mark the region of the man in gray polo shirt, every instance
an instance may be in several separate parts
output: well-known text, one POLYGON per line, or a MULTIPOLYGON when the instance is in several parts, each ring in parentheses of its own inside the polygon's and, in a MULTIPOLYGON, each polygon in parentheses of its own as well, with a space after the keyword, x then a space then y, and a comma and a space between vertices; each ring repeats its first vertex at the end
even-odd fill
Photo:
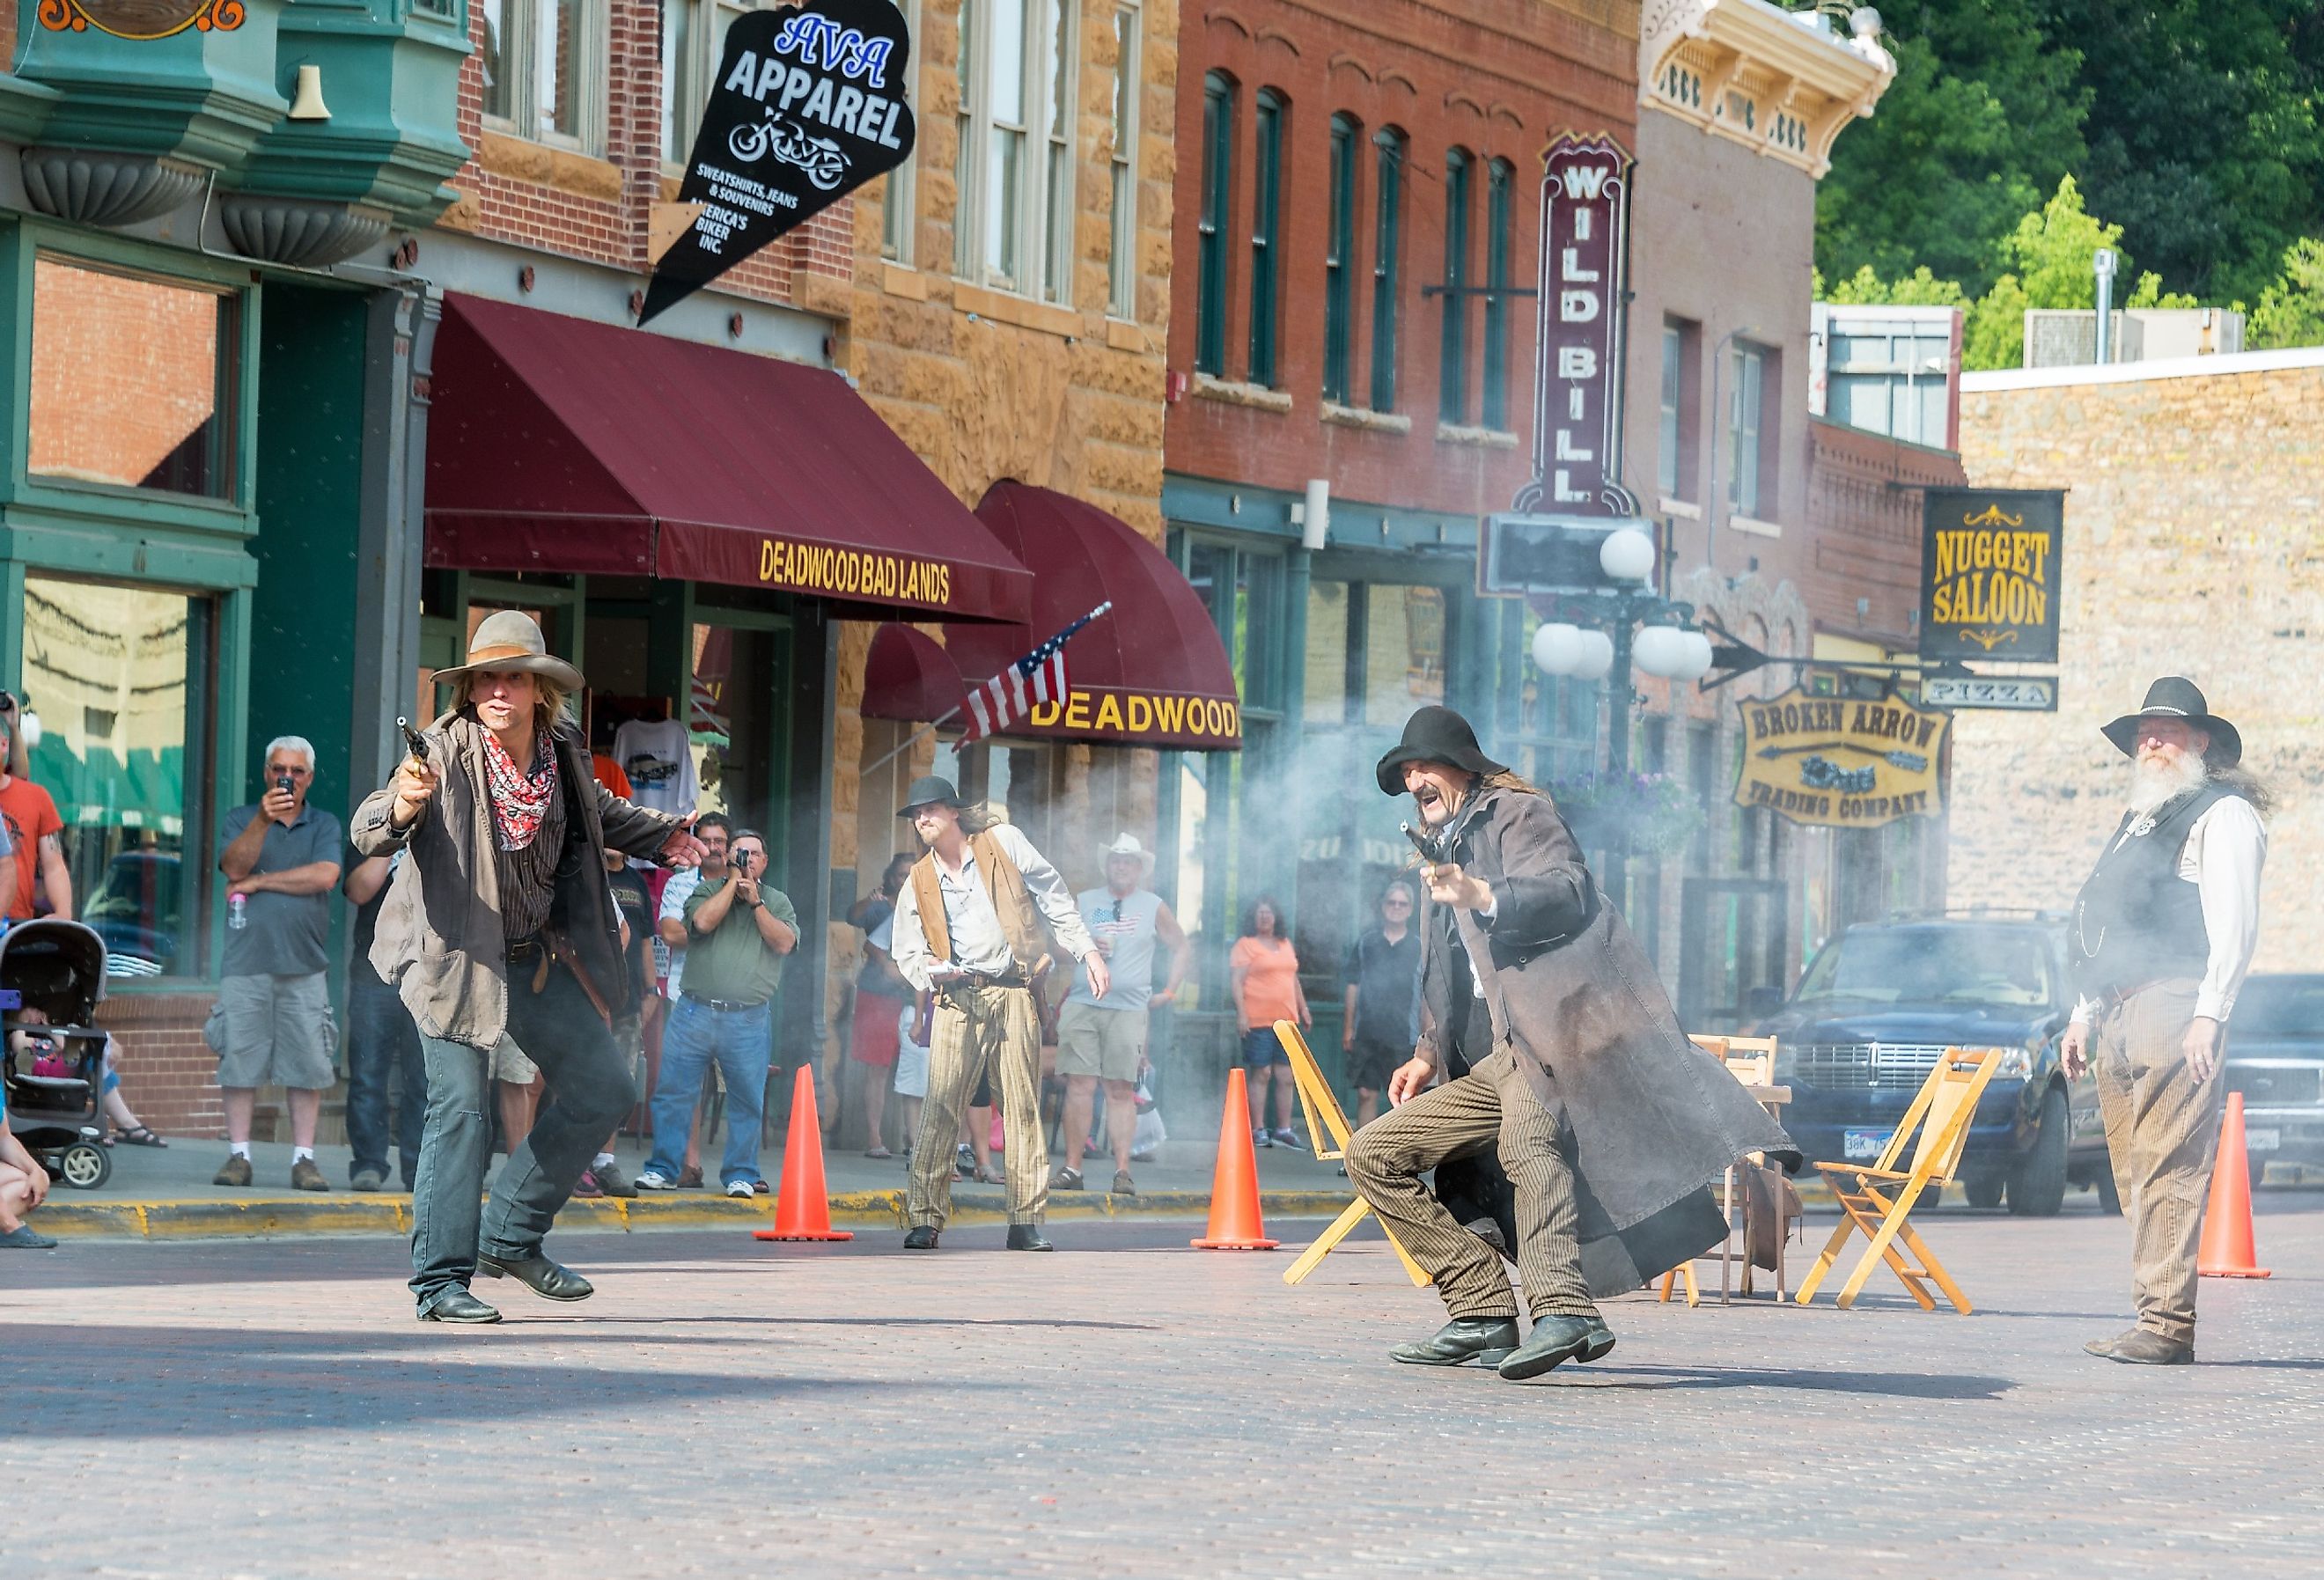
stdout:
POLYGON ((296 1188, 320 1191, 329 1187, 312 1154, 321 1095, 335 1081, 333 1022, 326 975, 329 894, 340 878, 344 838, 339 819, 307 804, 314 776, 314 749, 303 737, 285 736, 270 743, 265 754, 264 793, 259 804, 234 808, 220 829, 226 844, 219 864, 230 889, 225 972, 212 1023, 231 1152, 215 1184, 247 1187, 253 1178, 249 1143, 257 1087, 272 1083, 285 1087, 295 1147, 290 1183, 296 1188))

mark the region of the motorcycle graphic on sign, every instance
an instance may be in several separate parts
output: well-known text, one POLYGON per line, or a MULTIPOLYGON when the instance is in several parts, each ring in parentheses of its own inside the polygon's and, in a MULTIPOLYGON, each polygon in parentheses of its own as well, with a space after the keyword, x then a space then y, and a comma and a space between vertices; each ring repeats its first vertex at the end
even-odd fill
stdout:
POLYGON ((800 170, 819 191, 835 191, 846 174, 847 162, 838 144, 831 139, 815 136, 803 126, 770 110, 762 122, 734 128, 728 136, 729 150, 736 161, 749 165, 767 157, 800 170))

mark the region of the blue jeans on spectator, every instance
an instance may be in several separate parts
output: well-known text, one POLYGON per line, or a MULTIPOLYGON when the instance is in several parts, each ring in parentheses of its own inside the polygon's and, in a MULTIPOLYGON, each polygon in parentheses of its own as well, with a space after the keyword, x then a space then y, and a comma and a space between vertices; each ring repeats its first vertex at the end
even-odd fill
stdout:
POLYGON ((408 1191, 415 1182, 426 1102, 426 1078, 419 1030, 395 988, 380 980, 366 961, 358 958, 349 967, 346 1113, 345 1121, 353 1154, 349 1178, 369 1169, 386 1178, 391 1139, 399 1153, 402 1183, 408 1191), (391 1138, 390 1091, 398 1094, 391 1138))
POLYGON ((506 1260, 521 1260, 539 1251, 544 1235, 595 1153, 637 1099, 630 1070, 594 1003, 567 968, 553 968, 541 993, 531 992, 529 968, 509 983, 509 1031, 546 1076, 549 1091, 526 1139, 512 1150, 496 1177, 489 1204, 481 1201, 493 1147, 489 1050, 422 1035, 427 1086, 427 1116, 414 1193, 411 1288, 423 1311, 451 1287, 466 1288, 475 1271, 478 1250, 506 1260))
POLYGON ((772 1058, 772 1020, 770 1003, 719 1010, 702 1001, 682 994, 672 1009, 664 1031, 660 1066, 651 1104, 654 1147, 647 1169, 672 1181, 678 1178, 706 1065, 715 1058, 721 1072, 725 1091, 726 1141, 720 1172, 722 1187, 740 1179, 756 1184, 764 1179, 758 1165, 765 1089, 772 1058))

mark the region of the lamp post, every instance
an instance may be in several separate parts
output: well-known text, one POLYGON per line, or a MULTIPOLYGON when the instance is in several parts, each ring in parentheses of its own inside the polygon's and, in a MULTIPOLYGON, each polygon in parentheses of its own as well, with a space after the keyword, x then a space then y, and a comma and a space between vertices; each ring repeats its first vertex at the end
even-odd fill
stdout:
MULTIPOLYGON (((1652 678, 1679 681, 1698 680, 1712 668, 1711 644, 1707 635, 1691 626, 1692 605, 1663 597, 1651 585, 1660 551, 1646 531, 1627 527, 1608 534, 1600 549, 1600 566, 1615 589, 1609 593, 1558 599, 1554 612, 1576 618, 1544 624, 1536 632, 1531 651, 1536 666, 1546 675, 1591 680, 1609 679, 1609 775, 1627 776, 1629 770, 1629 726, 1638 694, 1631 676, 1634 668, 1652 678)), ((1613 820, 1612 864, 1603 886, 1618 910, 1627 907, 1627 860, 1629 844, 1627 818, 1613 820)))

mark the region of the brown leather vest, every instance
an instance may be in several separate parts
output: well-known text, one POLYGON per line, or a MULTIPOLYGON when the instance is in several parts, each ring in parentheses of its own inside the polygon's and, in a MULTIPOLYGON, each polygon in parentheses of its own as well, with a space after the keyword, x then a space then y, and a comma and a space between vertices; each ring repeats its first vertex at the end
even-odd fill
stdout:
MULTIPOLYGON (((969 847, 1015 962, 1030 978, 1047 960, 1042 925, 1020 872, 988 830, 969 836, 969 847)), ((935 855, 931 850, 914 864, 910 876, 912 893, 930 951, 938 960, 952 960, 953 950, 935 855)))

